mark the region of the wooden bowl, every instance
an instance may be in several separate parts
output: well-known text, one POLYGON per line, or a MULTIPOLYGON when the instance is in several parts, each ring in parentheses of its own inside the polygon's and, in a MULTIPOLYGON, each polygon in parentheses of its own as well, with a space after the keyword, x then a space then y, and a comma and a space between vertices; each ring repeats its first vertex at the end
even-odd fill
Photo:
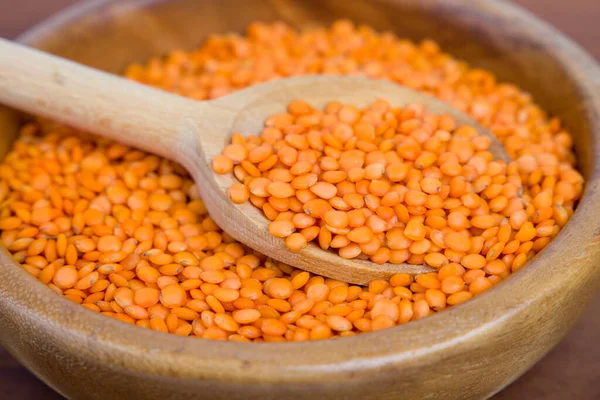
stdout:
MULTIPOLYGON (((491 396, 531 367, 566 334, 600 284, 599 156, 600 152, 600 70, 591 57, 555 30, 519 8, 500 0, 243 0, 112 1, 98 0, 72 7, 21 37, 25 43, 113 72, 121 72, 128 62, 141 61, 175 48, 191 49, 212 32, 242 31, 252 20, 283 20, 296 27, 327 23, 342 16, 415 39, 429 37, 439 41, 447 51, 498 74, 500 79, 514 82, 529 90, 543 107, 561 117, 574 135, 579 164, 587 180, 585 193, 571 221, 554 241, 525 268, 477 298, 429 318, 387 330, 337 340, 307 343, 269 344, 226 343, 173 336, 141 329, 98 315, 56 295, 16 265, 5 250, 0 251, 0 342, 22 363, 64 396, 80 399, 384 399, 479 399, 491 396)), ((18 115, 4 109, 0 114, 0 150, 4 153, 17 133, 18 115)))

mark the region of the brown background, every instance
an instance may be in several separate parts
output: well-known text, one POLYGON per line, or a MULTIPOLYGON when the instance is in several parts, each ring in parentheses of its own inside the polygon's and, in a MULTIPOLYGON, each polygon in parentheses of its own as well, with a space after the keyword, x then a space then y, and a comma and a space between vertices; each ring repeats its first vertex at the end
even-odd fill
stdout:
MULTIPOLYGON (((600 399, 600 317, 596 310, 600 308, 600 294, 594 300, 583 317, 568 336, 552 351, 526 374, 494 398, 494 400, 568 400, 572 399, 583 400, 600 399)), ((581 44, 596 57, 600 60, 600 0, 514 0, 553 24, 581 44)), ((0 37, 12 38, 30 26, 56 11, 78 0, 0 0, 0 37)), ((23 400, 60 399, 61 397, 32 375, 4 350, 0 346, 0 397, 12 400, 23 400)))

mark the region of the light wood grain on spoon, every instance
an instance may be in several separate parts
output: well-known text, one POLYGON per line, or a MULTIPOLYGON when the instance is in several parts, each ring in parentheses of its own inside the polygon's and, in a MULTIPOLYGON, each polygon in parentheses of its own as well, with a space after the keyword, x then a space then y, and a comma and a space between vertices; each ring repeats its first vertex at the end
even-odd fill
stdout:
POLYGON ((199 187, 204 202, 212 218, 228 234, 252 248, 280 261, 304 270, 352 283, 365 284, 372 280, 403 272, 413 274, 431 271, 427 266, 403 264, 378 264, 357 259, 347 260, 332 252, 324 251, 312 244, 300 252, 294 252, 285 247, 283 240, 273 237, 267 230, 269 222, 260 211, 249 203, 237 204, 230 201, 226 193, 227 189, 235 180, 231 175, 217 175, 212 172, 211 161, 227 145, 232 134, 236 131, 246 135, 260 132, 268 116, 285 111, 291 101, 302 98, 318 109, 335 100, 362 108, 377 98, 385 99, 395 106, 417 103, 424 104, 429 112, 452 115, 459 124, 474 125, 478 131, 492 139, 491 151, 496 159, 511 161, 503 147, 492 134, 461 113, 439 100, 389 82, 358 77, 312 76, 282 79, 254 86, 216 100, 198 102, 149 87, 0 39, 0 102, 30 113, 47 117, 89 132, 95 133, 177 161, 187 168, 199 187))

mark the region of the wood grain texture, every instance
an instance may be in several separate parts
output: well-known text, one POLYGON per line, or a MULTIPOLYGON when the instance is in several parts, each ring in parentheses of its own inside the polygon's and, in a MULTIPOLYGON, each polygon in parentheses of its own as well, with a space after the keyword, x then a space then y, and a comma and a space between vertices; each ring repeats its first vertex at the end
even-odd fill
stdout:
POLYGON ((184 130, 186 122, 202 109, 193 101, 101 71, 24 46, 4 39, 0 39, 0 103, 28 113, 53 119, 71 126, 95 133, 173 159, 185 156, 191 157, 196 140, 193 133, 184 130))
MULTIPOLYGON (((600 327, 595 311, 600 305, 598 299, 591 307, 584 320, 580 322, 569 337, 526 375, 497 397, 503 399, 565 399, 569 398, 588 399, 598 398, 598 386, 596 382, 599 370, 598 361, 600 357, 597 346, 594 346, 600 327)), ((600 30, 591 24, 597 20, 593 17, 597 7, 594 1, 580 0, 565 10, 563 1, 547 0, 543 3, 536 0, 522 1, 547 13, 553 9, 557 11, 554 15, 555 22, 560 22, 562 17, 571 12, 577 16, 576 23, 578 27, 587 26, 586 35, 595 34, 596 38, 600 36, 600 30), (584 24, 588 17, 590 24, 584 24), (586 12, 586 4, 589 8, 586 12)), ((43 387, 32 382, 28 388, 22 388, 15 384, 18 380, 17 376, 26 376, 26 371, 19 374, 13 374, 10 369, 5 374, 4 363, 0 363, 0 382, 11 382, 0 388, 6 387, 10 395, 10 387, 16 388, 13 396, 7 398, 59 398, 53 396, 49 390, 36 392, 29 388, 43 387)), ((13 362, 7 361, 10 366, 5 368, 15 368, 13 362)), ((597 39, 595 41, 590 39, 590 43, 597 43, 597 39)), ((8 359, 0 356, 1 361, 8 359)), ((573 30, 579 31, 580 27, 573 30)))

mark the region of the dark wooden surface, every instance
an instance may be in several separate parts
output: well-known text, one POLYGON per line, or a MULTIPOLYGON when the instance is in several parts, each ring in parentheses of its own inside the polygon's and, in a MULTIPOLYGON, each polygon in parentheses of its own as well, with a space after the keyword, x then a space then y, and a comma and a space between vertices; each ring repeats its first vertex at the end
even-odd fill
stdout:
MULTIPOLYGON (((593 400, 600 399, 600 321, 600 294, 594 300, 583 317, 568 336, 553 350, 527 373, 495 397, 494 400, 593 400)), ((548 21, 573 38, 600 60, 600 0, 572 0, 568 2, 561 0, 514 0, 548 21)), ((0 398, 10 400, 33 400, 60 399, 61 397, 21 366, 13 357, 0 347, 0 398)), ((52 13, 78 0, 0 0, 0 37, 12 38, 33 24, 45 18, 52 13)))

